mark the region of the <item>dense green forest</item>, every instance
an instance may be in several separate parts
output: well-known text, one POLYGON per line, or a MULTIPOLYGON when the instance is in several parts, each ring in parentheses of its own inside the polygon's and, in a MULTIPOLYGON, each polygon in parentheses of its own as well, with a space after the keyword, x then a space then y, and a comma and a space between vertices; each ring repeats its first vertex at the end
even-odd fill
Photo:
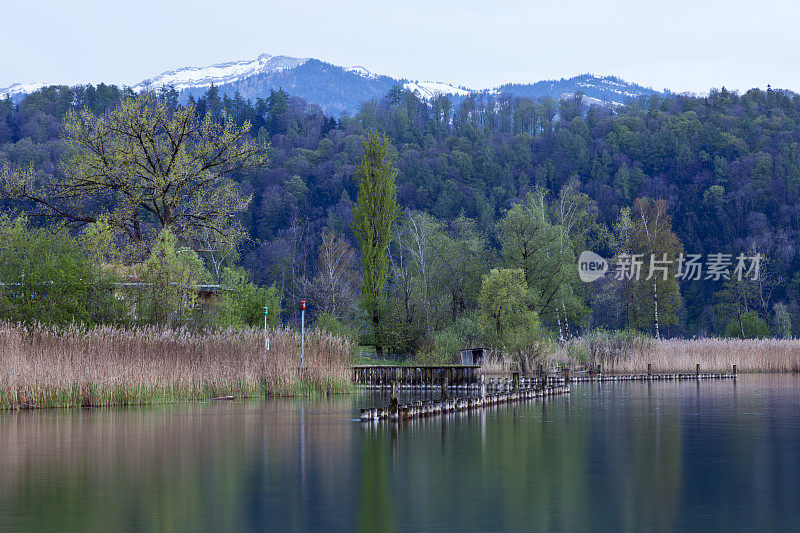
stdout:
MULTIPOLYGON (((201 118, 231 116, 237 125, 249 124, 252 141, 267 146, 267 164, 235 174, 240 191, 253 197, 243 221, 249 237, 230 258, 262 286, 274 284, 284 303, 284 321, 298 321, 296 301, 307 299, 312 313, 333 328, 361 331, 363 341, 377 334, 389 351, 449 353, 463 344, 488 343, 513 350, 543 337, 562 338, 593 328, 634 328, 660 336, 745 335, 787 336, 799 328, 800 256, 800 97, 791 92, 751 90, 745 94, 713 89, 707 97, 654 95, 623 106, 585 106, 580 94, 560 100, 481 95, 456 104, 443 96, 425 102, 396 86, 383 99, 364 104, 358 114, 335 119, 281 90, 254 101, 220 96, 214 87, 189 103, 201 118), (359 302, 361 275, 359 250, 353 230, 353 206, 359 191, 355 172, 364 152, 363 140, 372 132, 388 138, 400 212, 389 248, 386 302, 380 331, 371 331, 359 302), (609 278, 588 285, 577 280, 576 259, 581 250, 592 250, 609 259, 628 250, 670 255, 759 253, 765 257, 759 282, 740 284, 724 280, 668 281, 658 286, 660 319, 654 321, 649 284, 627 285, 609 278), (644 237, 650 220, 665 222, 656 239, 644 237)), ((18 103, 0 102, 0 164, 15 168, 33 166, 40 176, 59 175, 71 149, 63 139, 65 117, 71 109, 103 114, 131 94, 114 86, 46 87, 18 103)), ((30 205, 6 199, 2 210, 12 217, 30 205)), ((179 107, 176 92, 162 89, 158 96, 174 108, 179 107)))

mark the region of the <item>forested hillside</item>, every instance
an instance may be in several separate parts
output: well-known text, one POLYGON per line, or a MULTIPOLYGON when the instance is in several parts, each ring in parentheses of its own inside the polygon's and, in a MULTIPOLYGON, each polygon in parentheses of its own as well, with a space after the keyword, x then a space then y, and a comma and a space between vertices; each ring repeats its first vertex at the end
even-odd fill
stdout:
MULTIPOLYGON (((798 328, 800 277, 800 97, 790 92, 752 90, 742 95, 721 89, 703 98, 655 95, 624 106, 586 106, 580 95, 561 100, 478 95, 455 105, 444 96, 425 103, 397 86, 379 101, 368 102, 355 116, 335 119, 280 90, 256 101, 223 97, 213 88, 192 102, 200 115, 229 113, 240 123, 249 120, 253 137, 268 144, 268 166, 236 177, 244 191, 254 196, 245 220, 252 238, 242 247, 241 262, 260 284, 275 283, 288 301, 304 299, 346 323, 357 323, 358 265, 351 223, 357 184, 353 176, 369 132, 385 134, 391 143, 397 173, 397 198, 403 212, 391 248, 389 346, 402 351, 424 349, 435 343, 470 343, 469 330, 477 328, 486 275, 496 267, 521 268, 530 286, 539 268, 564 274, 552 306, 546 299, 548 279, 538 292, 536 313, 543 326, 563 336, 588 327, 635 327, 652 332, 654 324, 640 318, 649 311, 638 303, 638 315, 622 300, 614 300, 615 287, 576 282, 564 267, 585 248, 610 258, 623 247, 625 218, 657 209, 662 198, 678 248, 696 254, 757 252, 766 256, 762 280, 734 303, 767 324, 774 335, 784 335, 798 328), (547 221, 546 232, 567 236, 569 253, 560 252, 554 265, 550 248, 531 265, 517 258, 512 237, 514 224, 537 217, 547 221), (346 258, 331 275, 329 257, 337 252, 346 258), (579 213, 572 220, 562 211, 566 204, 579 213), (328 301, 339 290, 345 301, 328 301)), ((86 107, 97 114, 118 103, 125 94, 114 86, 48 87, 15 104, 0 101, 0 165, 34 166, 43 173, 56 172, 66 149, 59 136, 66 111, 86 107)), ((665 295, 662 336, 724 334, 731 322, 732 289, 719 280, 684 281, 665 295)), ((4 200, 4 211, 11 212, 24 206, 4 200)), ((165 92, 161 96, 177 104, 177 94, 165 92)))

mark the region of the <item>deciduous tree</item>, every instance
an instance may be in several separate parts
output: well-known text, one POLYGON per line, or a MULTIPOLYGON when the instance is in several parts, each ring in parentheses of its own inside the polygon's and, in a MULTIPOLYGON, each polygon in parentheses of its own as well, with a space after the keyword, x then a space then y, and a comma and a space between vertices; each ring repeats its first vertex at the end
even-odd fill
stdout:
POLYGON ((31 168, 12 168, 6 164, 0 173, 2 195, 31 201, 36 207, 30 214, 55 219, 75 228, 94 223, 103 218, 141 252, 149 248, 149 241, 166 228, 184 241, 191 242, 206 231, 228 242, 232 235, 245 235, 237 216, 246 211, 251 197, 242 193, 231 177, 234 173, 258 167, 266 162, 265 149, 248 139, 249 122, 238 127, 228 115, 198 117, 192 104, 175 108, 149 91, 134 98, 126 98, 117 106, 99 115, 85 109, 79 112, 71 111, 67 114, 63 135, 70 154, 62 163, 60 174, 40 176, 31 168))
POLYGON ((381 315, 385 308, 385 290, 388 267, 387 251, 393 237, 393 226, 399 215, 400 210, 397 204, 395 178, 398 171, 393 167, 389 147, 389 141, 383 137, 372 133, 363 144, 364 153, 355 173, 359 188, 353 215, 352 228, 360 246, 363 276, 361 299, 362 308, 368 313, 371 325, 373 341, 378 353, 382 353, 382 344, 380 338, 380 325, 381 315))

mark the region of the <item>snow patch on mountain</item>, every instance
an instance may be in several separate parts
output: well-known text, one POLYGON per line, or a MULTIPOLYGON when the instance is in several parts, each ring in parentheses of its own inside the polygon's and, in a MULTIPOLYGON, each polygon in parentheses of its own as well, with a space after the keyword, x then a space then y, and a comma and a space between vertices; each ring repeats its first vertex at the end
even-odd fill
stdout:
MULTIPOLYGON (((581 100, 584 105, 595 106, 599 106, 603 107, 608 106, 616 107, 625 105, 624 103, 616 101, 604 100, 588 96, 583 93, 581 100)), ((574 97, 576 93, 566 92, 562 93, 559 99, 562 100, 572 98, 574 97)))
POLYGON ((171 85, 179 92, 186 89, 208 87, 212 85, 223 85, 241 80, 257 74, 280 71, 295 68, 307 62, 310 58, 295 58, 287 56, 274 56, 267 54, 261 54, 256 59, 229 62, 203 67, 185 67, 161 73, 153 78, 141 82, 132 88, 137 92, 149 87, 154 88, 171 85))
POLYGON ((354 73, 366 78, 370 79, 374 79, 378 77, 375 73, 373 73, 364 67, 360 66, 353 66, 345 68, 346 71, 354 73))
POLYGON ((4 88, 0 88, 0 99, 12 98, 19 95, 30 94, 48 85, 37 81, 32 83, 16 83, 4 88))
POLYGON ((574 84, 578 87, 588 88, 586 89, 595 88, 600 89, 618 94, 624 98, 633 98, 641 95, 643 93, 636 91, 626 90, 631 88, 629 84, 622 82, 617 78, 608 76, 590 76, 591 81, 579 81, 574 84))
POLYGON ((473 93, 474 91, 454 86, 450 84, 439 82, 426 82, 408 82, 404 84, 404 88, 409 91, 416 94, 421 99, 429 100, 438 95, 449 95, 466 96, 473 93))

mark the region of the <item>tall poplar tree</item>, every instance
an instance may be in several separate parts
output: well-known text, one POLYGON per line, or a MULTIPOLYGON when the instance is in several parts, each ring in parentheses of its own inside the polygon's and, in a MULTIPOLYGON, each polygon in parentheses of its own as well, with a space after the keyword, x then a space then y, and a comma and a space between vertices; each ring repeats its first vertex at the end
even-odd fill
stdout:
POLYGON ((395 179, 397 171, 392 165, 392 160, 389 150, 389 141, 383 136, 371 134, 363 144, 364 153, 354 175, 358 181, 359 189, 353 212, 352 228, 360 246, 363 276, 361 303, 363 309, 369 316, 371 324, 373 341, 377 353, 382 353, 382 345, 380 331, 381 317, 386 305, 385 289, 389 261, 387 251, 393 237, 392 227, 399 216, 399 207, 397 203, 395 179))

